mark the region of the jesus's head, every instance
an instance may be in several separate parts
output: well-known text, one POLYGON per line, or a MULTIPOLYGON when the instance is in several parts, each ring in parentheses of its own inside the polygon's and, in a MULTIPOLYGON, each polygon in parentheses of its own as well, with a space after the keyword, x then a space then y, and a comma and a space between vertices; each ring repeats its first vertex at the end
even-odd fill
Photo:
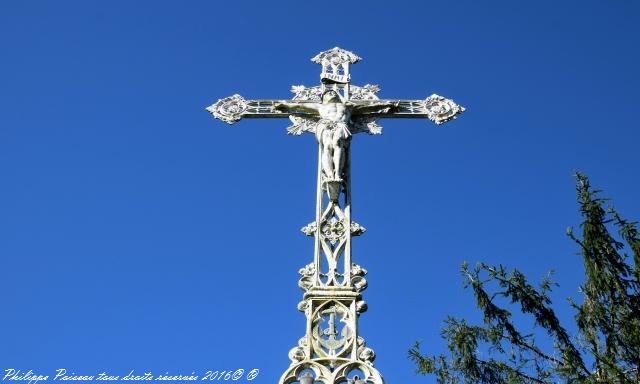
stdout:
POLYGON ((322 102, 323 104, 332 103, 341 103, 342 101, 338 93, 334 90, 326 90, 322 95, 322 102))

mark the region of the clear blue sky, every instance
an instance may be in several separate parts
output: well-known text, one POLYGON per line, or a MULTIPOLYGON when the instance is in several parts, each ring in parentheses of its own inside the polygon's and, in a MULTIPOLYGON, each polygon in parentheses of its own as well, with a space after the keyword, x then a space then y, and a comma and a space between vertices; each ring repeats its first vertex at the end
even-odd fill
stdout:
MULTIPOLYGON (((339 45, 365 58, 351 70, 354 84, 379 83, 382 98, 422 98, 436 92, 468 107, 461 119, 441 127, 419 120, 384 121, 384 136, 355 136, 352 146, 354 218, 369 230, 354 242, 354 259, 369 270, 368 311, 360 319, 362 334, 379 355, 376 364, 389 383, 431 383, 433 379, 415 376, 405 353, 417 338, 433 353, 444 349, 438 331, 447 314, 476 318, 470 292, 463 291, 458 270, 463 260, 507 264, 537 278, 553 268, 561 286, 554 296, 562 308, 567 296, 576 296, 582 273, 576 247, 565 235, 566 227, 579 224, 572 173, 581 169, 611 198, 625 217, 640 219, 638 91, 640 84, 640 5, 631 1, 424 1, 314 2, 4 1, 0 6, 0 344, 0 369, 19 368, 48 372, 59 367, 80 373, 137 371, 172 372, 260 368, 258 383, 275 383, 288 364, 287 352, 304 333, 304 316, 295 309, 302 293, 297 287, 297 270, 312 259, 312 243, 298 229, 313 220, 316 161, 314 137, 287 137, 285 120, 246 120, 232 127, 211 118, 203 109, 218 99, 238 92, 246 98, 286 98, 292 84, 316 85, 319 68, 308 60, 320 51, 339 45)), ((562 319, 571 320, 571 311, 561 310, 562 319)))

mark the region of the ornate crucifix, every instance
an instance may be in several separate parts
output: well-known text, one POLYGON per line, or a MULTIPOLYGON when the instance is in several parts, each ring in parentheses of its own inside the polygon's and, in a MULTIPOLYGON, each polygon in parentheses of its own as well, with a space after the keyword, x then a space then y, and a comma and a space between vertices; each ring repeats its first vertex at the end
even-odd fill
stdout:
POLYGON ((303 233, 314 238, 315 246, 314 261, 298 271, 301 276, 298 285, 306 292, 297 308, 306 314, 306 333, 289 353, 291 364, 280 379, 280 384, 320 382, 324 384, 348 383, 353 384, 383 384, 381 374, 372 366, 375 355, 358 333, 357 318, 368 309, 360 294, 367 286, 365 269, 352 262, 352 237, 361 235, 366 229, 351 219, 350 146, 352 136, 357 133, 381 134, 382 129, 376 122, 382 118, 426 118, 439 125, 455 118, 465 109, 450 100, 434 94, 423 100, 380 100, 375 94, 380 90, 376 85, 351 86, 350 66, 361 60, 357 55, 337 47, 314 56, 312 62, 322 65, 321 84, 313 87, 295 86, 291 89, 295 96, 290 100, 246 100, 237 94, 220 100, 206 109, 216 118, 232 124, 243 118, 289 118, 293 124, 287 129, 290 135, 300 135, 306 132, 313 134, 319 144, 316 219, 301 229, 303 233))

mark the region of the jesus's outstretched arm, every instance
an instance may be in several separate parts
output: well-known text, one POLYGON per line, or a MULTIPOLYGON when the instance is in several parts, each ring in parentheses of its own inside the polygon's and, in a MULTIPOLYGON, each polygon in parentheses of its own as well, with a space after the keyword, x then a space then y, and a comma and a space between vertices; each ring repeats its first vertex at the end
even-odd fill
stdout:
POLYGON ((320 104, 316 103, 298 103, 282 102, 278 102, 273 105, 274 109, 282 112, 291 113, 319 114, 319 108, 320 104))
POLYGON ((395 101, 391 102, 383 101, 378 102, 370 102, 366 104, 352 104, 352 114, 355 115, 371 113, 386 113, 393 112, 398 109, 399 102, 395 101))

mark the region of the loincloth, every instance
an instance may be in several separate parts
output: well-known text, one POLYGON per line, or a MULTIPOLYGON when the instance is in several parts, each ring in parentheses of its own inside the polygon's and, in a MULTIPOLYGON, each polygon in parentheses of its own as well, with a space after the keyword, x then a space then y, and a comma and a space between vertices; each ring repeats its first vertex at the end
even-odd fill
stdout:
POLYGON ((332 136, 338 133, 339 137, 345 139, 349 138, 352 134, 349 129, 347 123, 341 122, 332 121, 327 119, 320 119, 316 124, 316 137, 320 143, 323 133, 327 130, 333 131, 332 136))

